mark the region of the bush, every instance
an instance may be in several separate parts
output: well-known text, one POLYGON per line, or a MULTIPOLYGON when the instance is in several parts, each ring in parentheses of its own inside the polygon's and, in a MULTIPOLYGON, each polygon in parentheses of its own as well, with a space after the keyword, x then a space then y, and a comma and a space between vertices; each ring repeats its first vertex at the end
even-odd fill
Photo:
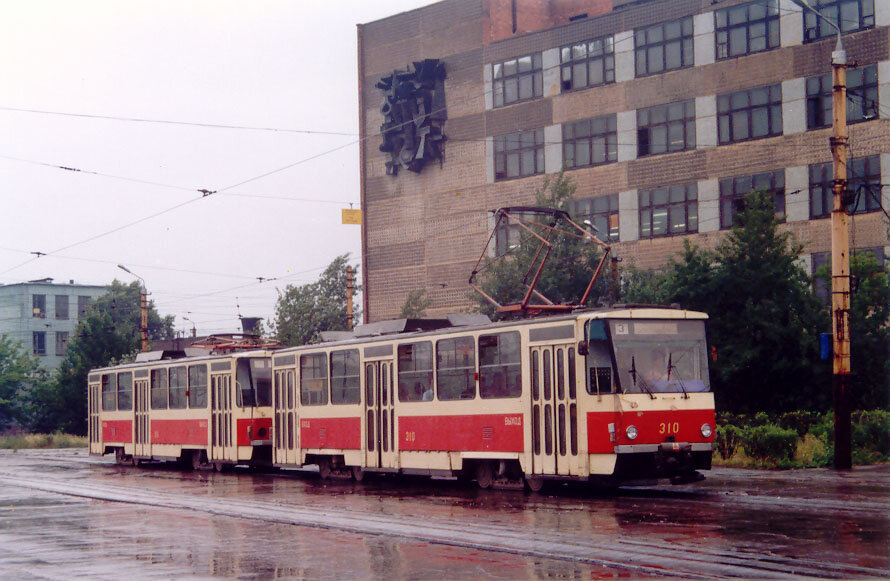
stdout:
POLYGON ((742 430, 733 425, 717 425, 716 430, 715 441, 718 452, 723 459, 727 460, 733 456, 741 443, 742 435, 742 430))
POLYGON ((814 423, 818 422, 821 416, 818 412, 804 411, 786 412, 780 416, 777 423, 781 427, 786 429, 795 430, 801 439, 809 432, 810 428, 814 423))
POLYGON ((799 438, 796 431, 782 428, 773 424, 767 424, 749 428, 743 432, 741 445, 748 456, 760 460, 772 459, 776 461, 791 460, 795 452, 799 438))
POLYGON ((852 419, 852 443, 854 450, 861 450, 873 456, 884 457, 890 455, 890 413, 885 410, 872 410, 854 412, 852 419))

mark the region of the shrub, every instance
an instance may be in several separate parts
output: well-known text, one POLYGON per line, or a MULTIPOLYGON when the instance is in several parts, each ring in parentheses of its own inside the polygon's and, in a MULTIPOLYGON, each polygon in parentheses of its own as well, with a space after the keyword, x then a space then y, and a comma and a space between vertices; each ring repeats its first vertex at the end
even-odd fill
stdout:
POLYGON ((716 430, 715 441, 718 453, 725 460, 731 458, 736 452, 741 442, 742 434, 742 430, 733 425, 717 425, 716 430))
POLYGON ((855 411, 852 420, 852 443, 854 450, 861 450, 872 456, 883 457, 890 455, 890 413, 885 410, 855 411))
POLYGON ((782 428, 773 424, 767 424, 749 428, 744 431, 741 444, 746 454, 751 457, 760 460, 772 459, 777 461, 784 460, 791 460, 796 449, 799 438, 796 431, 782 428))
POLYGON ((805 411, 795 411, 782 414, 778 419, 778 425, 786 429, 795 430, 801 439, 809 432, 811 426, 819 420, 821 416, 817 412, 805 411))

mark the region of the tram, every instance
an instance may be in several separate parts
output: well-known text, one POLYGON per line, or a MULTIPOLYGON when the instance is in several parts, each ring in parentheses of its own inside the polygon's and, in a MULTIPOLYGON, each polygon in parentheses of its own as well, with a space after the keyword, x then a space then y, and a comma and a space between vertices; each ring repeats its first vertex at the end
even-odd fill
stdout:
POLYGON ((264 349, 248 352, 184 357, 182 352, 158 352, 157 360, 132 363, 93 370, 88 374, 88 429, 91 455, 114 453, 118 463, 131 463, 136 466, 145 460, 174 461, 196 468, 212 467, 221 471, 238 464, 269 465, 272 455, 271 352, 264 349))

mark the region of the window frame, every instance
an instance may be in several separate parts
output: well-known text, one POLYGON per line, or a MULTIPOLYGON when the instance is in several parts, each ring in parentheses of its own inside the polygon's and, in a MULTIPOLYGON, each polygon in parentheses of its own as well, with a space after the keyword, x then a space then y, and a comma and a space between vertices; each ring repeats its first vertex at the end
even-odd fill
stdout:
POLYGON ((359 404, 361 400, 361 363, 358 349, 343 349, 341 350, 331 351, 329 359, 330 395, 330 402, 335 405, 344 405, 359 404), (341 367, 343 373, 337 374, 337 366, 343 359, 341 367), (343 383, 342 387, 337 385, 338 381, 343 383))
POLYGON ((60 295, 56 294, 54 304, 55 309, 54 318, 57 320, 65 320, 69 319, 69 295, 60 295))
POLYGON ((70 336, 68 331, 55 331, 55 355, 60 357, 64 357, 67 352, 67 348, 70 336))
POLYGON ((803 30, 803 43, 805 44, 833 37, 837 34, 837 30, 827 23, 825 19, 838 24, 841 29, 841 35, 875 27, 875 0, 810 0, 811 6, 821 14, 821 18, 809 10, 804 11, 803 30), (838 19, 839 13, 843 12, 842 6, 857 5, 858 21, 855 27, 848 26, 853 20, 847 17, 838 19), (863 16, 863 8, 866 8, 866 16, 863 16))
MULTIPOLYGON (((847 93, 846 112, 848 125, 865 122, 878 117, 880 108, 877 63, 856 68, 850 68, 847 72, 847 93), (866 116, 866 105, 869 101, 874 114, 870 117, 866 116)), ((832 126, 833 110, 833 86, 832 73, 808 77, 805 82, 807 125, 807 131, 826 128, 832 126)))
MULTIPOLYGON (((833 161, 809 165, 808 170, 810 199, 809 204, 809 219, 821 219, 830 217, 833 209, 833 180, 833 161), (814 212, 815 203, 818 196, 823 211, 819 213, 814 212), (815 173, 819 173, 819 180, 814 180, 815 173)), ((862 185, 881 185, 880 154, 850 159, 848 163, 848 189, 854 192, 862 185), (862 171, 856 171, 861 166, 862 171), (872 169, 877 171, 869 173, 872 169)), ((881 211, 880 196, 864 195, 858 200, 865 203, 864 209, 852 209, 853 214, 863 214, 881 211)))
POLYGON ((647 239, 694 234, 698 232, 698 202, 697 181, 683 184, 675 184, 649 190, 642 190, 638 193, 639 207, 639 239, 647 239), (683 207, 683 222, 685 226, 684 231, 674 231, 672 224, 673 208, 683 207), (655 234, 656 211, 660 209, 665 209, 664 228, 664 233, 655 234), (685 199, 672 201, 672 196, 681 190, 685 199), (663 192, 665 196, 664 201, 656 200, 656 194, 660 197, 663 192), (648 227, 644 229, 644 222, 648 222, 648 227), (648 211, 648 220, 643 218, 648 211), (690 227, 691 222, 695 223, 694 228, 690 227), (694 208, 694 212, 689 211, 694 208))
POLYGON ((563 163, 566 169, 576 169, 588 167, 595 167, 617 162, 617 114, 610 114, 562 124, 563 163), (577 163, 579 146, 587 146, 587 163, 577 163), (594 161, 594 155, 597 150, 598 145, 602 152, 602 161, 594 161))
POLYGON ((715 35, 715 59, 719 61, 764 52, 781 47, 780 20, 779 4, 777 0, 767 0, 766 4, 762 0, 720 9, 714 11, 715 35), (751 51, 752 29, 752 28, 762 25, 764 29, 764 48, 751 51), (744 29, 744 37, 745 51, 733 53, 733 32, 744 29), (763 9, 763 16, 751 17, 752 9, 763 9), (744 11, 744 20, 733 22, 734 15, 744 11))
POLYGON ((477 340, 479 375, 479 396, 483 399, 505 399, 522 397, 522 367, 521 363, 522 343, 519 331, 508 331, 499 333, 480 334, 477 340), (493 392, 498 387, 496 378, 498 373, 502 373, 504 377, 503 394, 493 392), (516 350, 510 351, 502 350, 503 338, 509 337, 516 350), (486 363, 487 350, 493 347, 496 351, 496 362, 486 363), (496 339, 496 345, 483 345, 487 340, 496 339), (489 375, 493 381, 491 387, 487 386, 489 375), (505 354, 510 356, 509 360, 505 361, 505 354))
POLYGON ((398 398, 399 402, 410 402, 433 401, 435 397, 433 350, 431 341, 420 341, 418 342, 404 343, 397 345, 397 368, 398 398), (424 363, 428 360, 429 366, 421 368, 417 366, 424 363), (408 387, 408 381, 415 383, 413 390, 408 387), (421 357, 416 356, 420 350, 424 352, 421 357), (420 394, 416 393, 419 386, 420 394), (407 352, 410 347, 410 354, 407 352), (426 398, 429 392, 430 397, 426 398))
POLYGON ((100 378, 102 405, 102 411, 117 411, 117 375, 114 373, 103 373, 100 378))
POLYGON ((164 410, 168 409, 169 401, 168 378, 168 372, 166 368, 150 369, 150 406, 152 410, 164 410), (164 405, 158 405, 162 400, 164 405), (161 382, 164 386, 160 386, 161 382), (163 397, 161 401, 161 394, 163 397))
POLYGON ((476 351, 476 339, 472 336, 459 336, 441 339, 436 342, 435 365, 437 399, 442 401, 471 400, 476 398, 477 388, 476 351), (462 376, 464 385, 459 389, 452 389, 459 384, 462 376), (466 361, 466 353, 469 353, 470 360, 466 361), (464 360, 460 362, 459 357, 464 355, 464 360))
POLYGON ((207 364, 195 364, 188 366, 187 382, 188 382, 187 396, 189 409, 206 409, 208 404, 208 397, 207 399, 209 378, 207 364), (203 376, 203 383, 200 381, 203 376))
POLYGON ((133 372, 121 372, 117 374, 117 411, 133 411, 133 372))
POLYGON ((696 126, 695 99, 657 105, 637 110, 637 157, 639 158, 696 149, 696 126), (653 133, 663 127, 664 139, 663 150, 654 151, 654 146, 659 145, 653 137, 653 133), (673 146, 672 131, 679 128, 682 132, 682 147, 673 146), (678 112, 678 108, 683 110, 678 112))
POLYGON ((46 318, 47 314, 46 298, 46 294, 32 294, 32 318, 46 318))
POLYGON ((537 128, 493 137, 495 182, 528 177, 545 173, 545 141, 543 128, 537 128), (515 154, 518 174, 511 175, 509 164, 515 154), (532 152, 532 168, 531 173, 524 172, 530 160, 526 156, 527 152, 532 152))
POLYGON ((561 92, 565 93, 615 83, 615 66, 614 37, 612 34, 560 47, 560 82, 561 92), (590 83, 591 73, 594 69, 598 70, 602 81, 598 83, 590 83), (576 83, 576 70, 580 71, 583 66, 585 80, 583 84, 576 83))
POLYGON ((635 79, 687 68, 694 66, 694 40, 693 21, 691 16, 681 18, 634 30, 635 79), (668 68, 667 46, 679 43, 680 59, 680 65, 668 68), (650 61, 650 55, 655 49, 660 49, 661 55, 661 69, 653 70, 650 61), (680 27, 680 35, 670 38, 666 38, 667 28, 678 23, 680 27), (641 71, 641 54, 645 57, 644 64, 641 71))
POLYGON ((492 76, 492 108, 499 108, 518 103, 534 100, 543 96, 543 56, 541 51, 530 53, 496 62, 491 64, 492 76), (522 84, 530 77, 532 95, 524 98, 520 97, 522 84), (507 100, 507 93, 509 86, 515 82, 516 99, 507 100), (520 70, 520 63, 524 61, 529 58, 532 67, 527 70, 520 70), (508 71, 512 66, 512 71, 508 71))
POLYGON ((723 94, 717 96, 718 145, 726 145, 784 135, 782 108, 782 90, 781 83, 761 86, 723 94), (767 133, 762 135, 753 135, 755 126, 755 116, 764 111, 766 116, 767 133), (746 137, 736 137, 736 119, 738 115, 744 115, 746 132, 746 137), (766 101, 762 103, 754 102, 760 100, 752 98, 757 91, 767 91, 766 101), (744 96, 745 104, 741 105, 736 102, 744 96))
POLYGON ((78 319, 83 318, 86 314, 88 310, 90 301, 92 300, 90 296, 82 295, 78 295, 77 299, 78 307, 78 319))
POLYGON ((577 218, 576 222, 582 223, 586 218, 598 229, 594 234, 601 240, 605 242, 618 242, 620 238, 619 203, 618 194, 606 194, 608 195, 572 200, 570 206, 572 215, 577 218), (601 207, 605 205, 605 210, 601 207))
POLYGON ((32 354, 39 356, 46 356, 46 331, 32 331, 32 354))
POLYGON ((188 403, 188 398, 186 394, 188 387, 188 379, 187 366, 181 365, 168 368, 168 409, 187 409, 188 403))
POLYGON ((724 178, 719 180, 720 230, 727 230, 732 228, 735 213, 741 210, 739 203, 743 203, 747 194, 758 189, 764 189, 768 192, 773 194, 777 218, 782 222, 785 218, 786 203, 785 196, 785 172, 783 168, 747 175, 741 175, 724 178), (769 179, 769 187, 760 187, 765 179, 769 179), (750 188, 744 189, 744 180, 750 182, 750 188))
POLYGON ((320 406, 327 405, 330 399, 329 394, 328 356, 326 352, 301 354, 299 358, 300 380, 300 404, 306 406, 320 406), (319 394, 319 398, 313 400, 314 394, 319 394), (320 386, 320 389, 315 389, 316 385, 320 386))

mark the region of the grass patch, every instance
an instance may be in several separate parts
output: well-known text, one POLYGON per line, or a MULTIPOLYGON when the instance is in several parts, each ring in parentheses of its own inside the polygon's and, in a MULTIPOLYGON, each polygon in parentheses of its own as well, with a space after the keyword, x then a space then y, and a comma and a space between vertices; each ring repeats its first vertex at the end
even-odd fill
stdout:
POLYGON ((0 449, 10 449, 14 450, 25 449, 79 448, 83 448, 88 446, 88 441, 86 437, 59 433, 53 434, 18 434, 0 435, 0 449))

